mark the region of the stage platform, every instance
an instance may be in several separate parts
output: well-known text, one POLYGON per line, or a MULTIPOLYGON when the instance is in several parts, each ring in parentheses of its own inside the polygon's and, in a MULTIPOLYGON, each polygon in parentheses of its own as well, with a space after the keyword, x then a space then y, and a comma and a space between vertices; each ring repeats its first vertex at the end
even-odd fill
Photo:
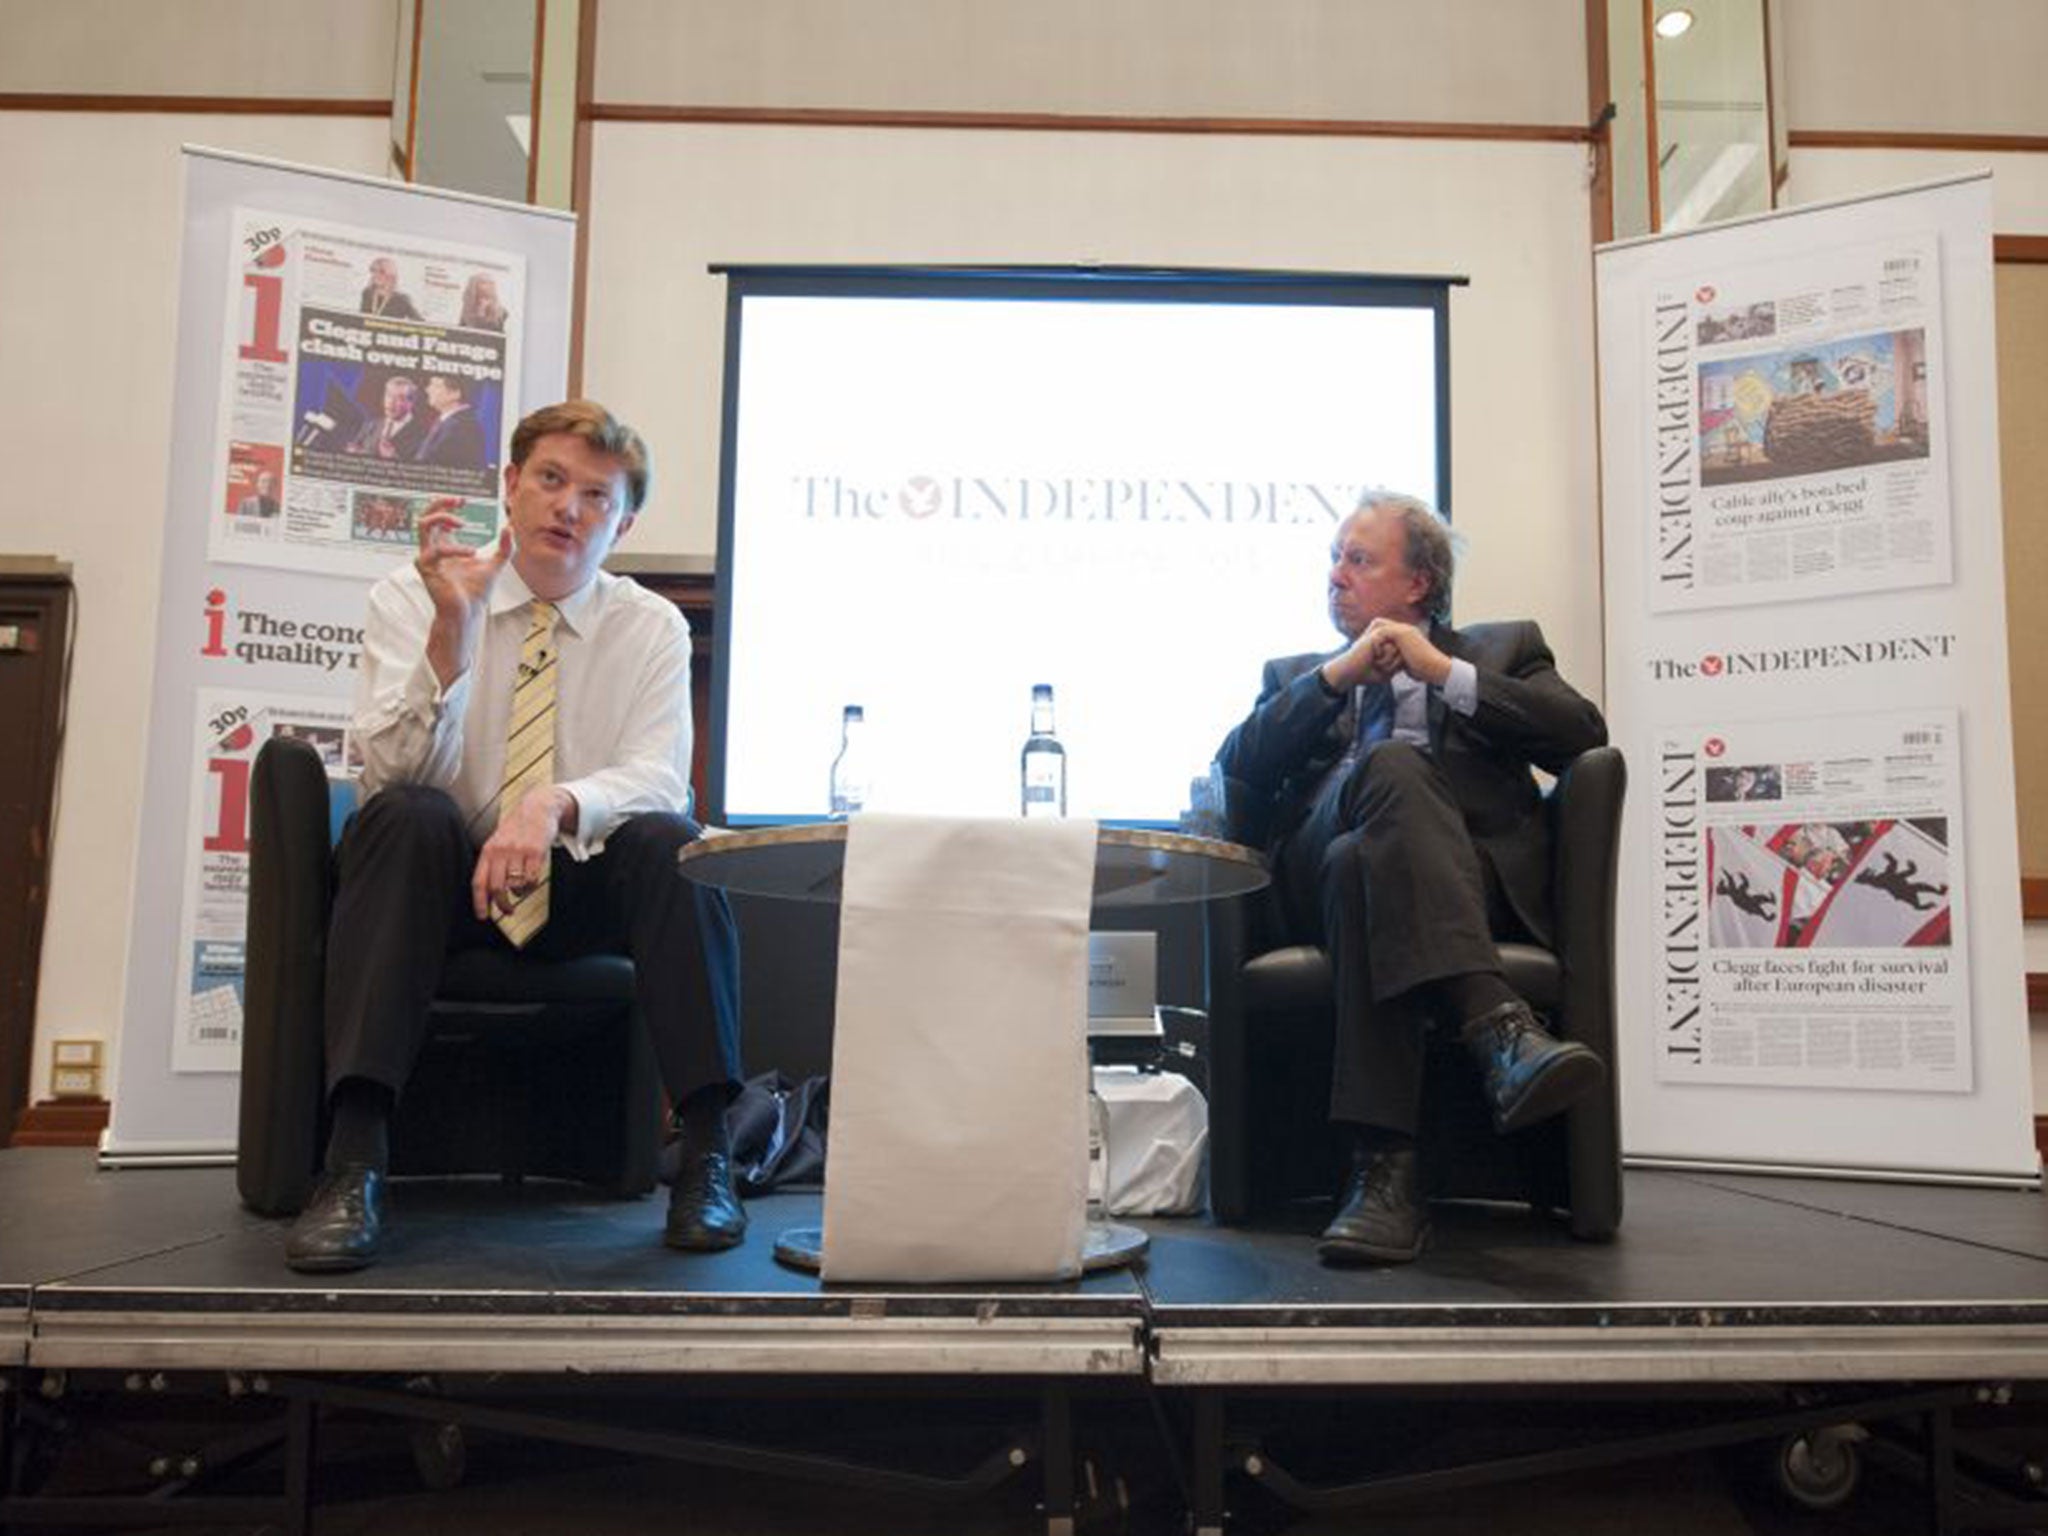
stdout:
MULTIPOLYGON (((1327 1212, 1307 1204, 1254 1229, 1220 1228, 1203 1219, 1141 1221, 1152 1247, 1139 1266, 1059 1285, 829 1286, 772 1259, 775 1234, 821 1220, 816 1194, 756 1199, 747 1244, 726 1254, 680 1255, 659 1246, 662 1200, 609 1201, 570 1186, 469 1181, 397 1184, 388 1257, 356 1275, 299 1277, 281 1261, 286 1224, 242 1211, 228 1169, 100 1171, 88 1150, 0 1151, 0 1343, 9 1375, 33 1391, 58 1373, 224 1374, 334 1385, 408 1375, 671 1382, 678 1392, 755 1383, 783 1392, 869 1379, 912 1394, 922 1385, 1148 1396, 1189 1427, 1198 1529, 1221 1523, 1221 1474, 1246 1469, 1233 1454, 1228 1405, 1296 1394, 1578 1394, 1593 1389, 1708 1397, 1732 1387, 1817 1389, 1909 1405, 1980 1401, 2048 1376, 2048 1203, 2034 1193, 1653 1171, 1627 1175, 1625 1222, 1611 1244, 1577 1244, 1562 1227, 1508 1206, 1438 1206, 1433 1246, 1421 1262, 1401 1268, 1330 1269, 1317 1262, 1313 1235, 1327 1212)), ((1065 1424, 1065 1400, 1046 1422, 1049 1437, 1065 1424)))
POLYGON ((749 1241, 731 1253, 683 1256, 660 1247, 661 1200, 604 1201, 571 1186, 470 1181, 397 1184, 392 1245, 380 1266, 347 1276, 295 1276, 281 1262, 285 1225, 241 1210, 229 1169, 98 1171, 89 1152, 52 1149, 0 1152, 0 1338, 17 1363, 44 1368, 115 1366, 242 1369, 1122 1375, 1174 1386, 1909 1379, 2048 1376, 2048 1200, 2019 1192, 1657 1172, 1629 1173, 1625 1224, 1613 1243, 1588 1245, 1512 1206, 1437 1206, 1433 1247, 1415 1266, 1332 1270, 1314 1256, 1321 1208, 1307 1204, 1255 1229, 1219 1228, 1201 1219, 1138 1221, 1153 1241, 1142 1265, 1057 1286, 833 1287, 773 1261, 774 1234, 821 1220, 818 1196, 792 1193, 752 1201, 749 1241))

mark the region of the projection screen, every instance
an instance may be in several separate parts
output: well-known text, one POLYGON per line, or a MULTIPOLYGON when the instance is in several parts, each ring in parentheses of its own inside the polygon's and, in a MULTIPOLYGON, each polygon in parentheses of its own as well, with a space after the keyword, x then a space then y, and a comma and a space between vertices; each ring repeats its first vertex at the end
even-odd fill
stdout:
POLYGON ((1459 279, 1201 271, 729 267, 715 662, 705 818, 733 826, 822 818, 845 704, 863 706, 873 763, 870 809, 1014 816, 1033 684, 1054 686, 1057 733, 1068 754, 1068 812, 1131 825, 1171 825, 1222 737, 1254 701, 1264 657, 1337 646, 1323 606, 1330 537, 1365 486, 1419 493, 1448 510, 1448 289, 1459 279))

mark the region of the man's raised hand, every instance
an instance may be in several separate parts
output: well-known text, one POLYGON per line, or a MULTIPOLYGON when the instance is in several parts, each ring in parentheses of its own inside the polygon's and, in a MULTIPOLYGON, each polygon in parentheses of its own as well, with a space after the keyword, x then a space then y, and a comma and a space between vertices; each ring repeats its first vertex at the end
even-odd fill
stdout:
POLYGON ((459 498, 440 498, 429 504, 416 523, 419 549, 414 563, 435 610, 427 646, 427 656, 442 687, 448 687, 469 668, 481 632, 491 588, 510 557, 513 539, 509 524, 502 527, 495 545, 482 551, 459 543, 454 534, 463 524, 459 498))
POLYGON ((460 498, 438 498, 419 515, 417 530, 419 551, 414 562, 439 613, 451 608, 480 608, 511 552, 510 523, 503 527, 494 547, 482 550, 462 544, 454 535, 463 525, 460 498))

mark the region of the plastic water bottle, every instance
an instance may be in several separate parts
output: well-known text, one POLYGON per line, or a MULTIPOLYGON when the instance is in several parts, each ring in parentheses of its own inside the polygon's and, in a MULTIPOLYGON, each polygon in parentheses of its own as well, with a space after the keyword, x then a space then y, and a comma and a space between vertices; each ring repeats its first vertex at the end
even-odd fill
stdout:
POLYGON ((1088 1100, 1088 1159, 1086 1193, 1086 1219, 1092 1223, 1104 1222, 1108 1216, 1109 1149, 1108 1144, 1108 1116, 1105 1102, 1095 1087, 1091 1067, 1088 1100))
POLYGON ((1031 730, 1021 753, 1021 814, 1025 817, 1063 817, 1066 813, 1066 767, 1064 750, 1054 734, 1052 685, 1038 683, 1032 690, 1031 730))
POLYGON ((841 746, 830 770, 830 814, 837 819, 863 811, 870 789, 870 768, 866 748, 863 706, 850 704, 843 709, 841 746))

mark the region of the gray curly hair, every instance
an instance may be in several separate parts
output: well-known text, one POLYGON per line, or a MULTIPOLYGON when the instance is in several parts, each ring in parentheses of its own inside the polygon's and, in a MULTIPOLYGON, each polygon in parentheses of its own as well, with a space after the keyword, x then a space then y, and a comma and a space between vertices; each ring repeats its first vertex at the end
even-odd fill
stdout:
POLYGON ((1404 535, 1404 560, 1410 570, 1427 578, 1428 588, 1420 605, 1427 618, 1437 622, 1449 622, 1457 552, 1460 542, 1442 515, 1427 502, 1416 496, 1381 488, 1369 488, 1362 492, 1353 515, 1378 507, 1392 508, 1401 518, 1404 535))

